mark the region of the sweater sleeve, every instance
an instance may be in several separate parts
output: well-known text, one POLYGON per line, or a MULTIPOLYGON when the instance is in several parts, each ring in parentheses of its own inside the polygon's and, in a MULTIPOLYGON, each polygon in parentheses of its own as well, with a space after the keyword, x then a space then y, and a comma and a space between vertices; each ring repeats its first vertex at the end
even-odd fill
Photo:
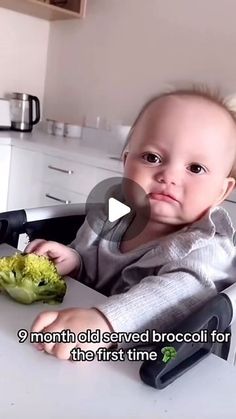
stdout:
POLYGON ((186 318, 192 313, 203 305, 223 287, 222 282, 227 281, 232 270, 232 267, 235 262, 233 248, 230 252, 228 247, 215 241, 208 247, 204 247, 193 251, 184 258, 177 261, 170 262, 164 266, 160 270, 157 275, 147 276, 125 293, 111 296, 102 304, 95 307, 106 317, 116 332, 141 332, 147 329, 155 329, 160 332, 171 330, 180 322, 186 318))
POLYGON ((99 238, 97 234, 93 230, 90 226, 86 218, 84 222, 77 232, 75 239, 67 246, 75 250, 79 254, 80 258, 80 266, 79 271, 75 279, 82 282, 86 285, 93 287, 96 282, 98 259, 97 253, 98 251, 98 242, 99 238))

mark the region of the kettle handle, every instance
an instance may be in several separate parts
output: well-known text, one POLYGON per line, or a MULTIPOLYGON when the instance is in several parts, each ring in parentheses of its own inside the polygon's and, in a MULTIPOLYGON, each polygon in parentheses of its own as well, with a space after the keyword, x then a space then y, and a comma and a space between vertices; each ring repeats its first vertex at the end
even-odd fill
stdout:
POLYGON ((40 103, 39 99, 35 96, 31 96, 31 100, 35 102, 35 106, 36 114, 34 121, 33 119, 32 122, 33 125, 38 123, 40 120, 40 103))

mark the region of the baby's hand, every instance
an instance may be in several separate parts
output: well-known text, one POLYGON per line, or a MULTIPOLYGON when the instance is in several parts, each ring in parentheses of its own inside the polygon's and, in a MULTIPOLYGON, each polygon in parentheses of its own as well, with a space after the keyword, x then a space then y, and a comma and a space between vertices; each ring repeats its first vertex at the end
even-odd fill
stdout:
POLYGON ((29 243, 26 247, 24 251, 26 253, 34 253, 38 255, 45 256, 52 260, 56 267, 58 272, 61 276, 70 275, 76 277, 80 267, 80 257, 79 253, 75 250, 62 244, 52 241, 48 241, 41 239, 36 239, 29 243))
MULTIPOLYGON (((101 335, 105 332, 110 332, 113 330, 104 316, 98 311, 95 309, 84 309, 73 308, 60 311, 46 312, 41 313, 36 319, 32 327, 32 332, 60 332, 63 330, 69 330, 74 333, 76 338, 79 332, 86 332, 89 328, 92 332, 99 328, 101 335)), ((95 352, 100 346, 105 347, 111 346, 110 344, 88 343, 81 343, 77 341, 76 343, 42 343, 35 345, 39 350, 43 350, 48 353, 60 359, 65 360, 71 358, 70 352, 73 348, 78 347, 83 351, 91 350, 95 352)))

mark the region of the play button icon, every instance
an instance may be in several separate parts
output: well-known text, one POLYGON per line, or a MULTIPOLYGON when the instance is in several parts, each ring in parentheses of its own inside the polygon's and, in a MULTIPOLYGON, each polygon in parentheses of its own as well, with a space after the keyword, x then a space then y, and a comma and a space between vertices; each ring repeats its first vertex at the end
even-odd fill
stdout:
POLYGON ((126 205, 114 198, 109 198, 108 203, 108 218, 110 222, 113 222, 121 218, 129 213, 130 213, 131 209, 130 207, 126 205))
POLYGON ((88 196, 85 207, 86 219, 91 228, 98 237, 109 241, 118 242, 121 240, 129 240, 139 235, 146 225, 150 216, 150 204, 145 192, 137 183, 129 179, 120 176, 106 179, 98 183, 91 191, 88 196), (124 239, 124 232, 128 232, 127 233, 124 239))

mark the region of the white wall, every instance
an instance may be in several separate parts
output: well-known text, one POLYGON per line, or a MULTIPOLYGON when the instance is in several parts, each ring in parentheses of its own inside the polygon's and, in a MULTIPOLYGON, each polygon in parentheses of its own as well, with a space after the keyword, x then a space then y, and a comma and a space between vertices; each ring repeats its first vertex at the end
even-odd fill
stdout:
POLYGON ((43 103, 43 99, 46 72, 47 56, 49 30, 49 22, 29 16, 10 11, 0 7, 0 98, 14 91, 25 92, 38 96, 43 103))
POLYGON ((46 84, 45 107, 45 114, 49 117, 71 121, 80 121, 84 115, 101 115, 113 120, 121 120, 129 125, 144 100, 175 81, 196 81, 207 82, 212 85, 221 85, 225 93, 236 92, 236 0, 201 0, 197 2, 186 0, 88 0, 86 20, 55 22, 51 26, 46 84))

